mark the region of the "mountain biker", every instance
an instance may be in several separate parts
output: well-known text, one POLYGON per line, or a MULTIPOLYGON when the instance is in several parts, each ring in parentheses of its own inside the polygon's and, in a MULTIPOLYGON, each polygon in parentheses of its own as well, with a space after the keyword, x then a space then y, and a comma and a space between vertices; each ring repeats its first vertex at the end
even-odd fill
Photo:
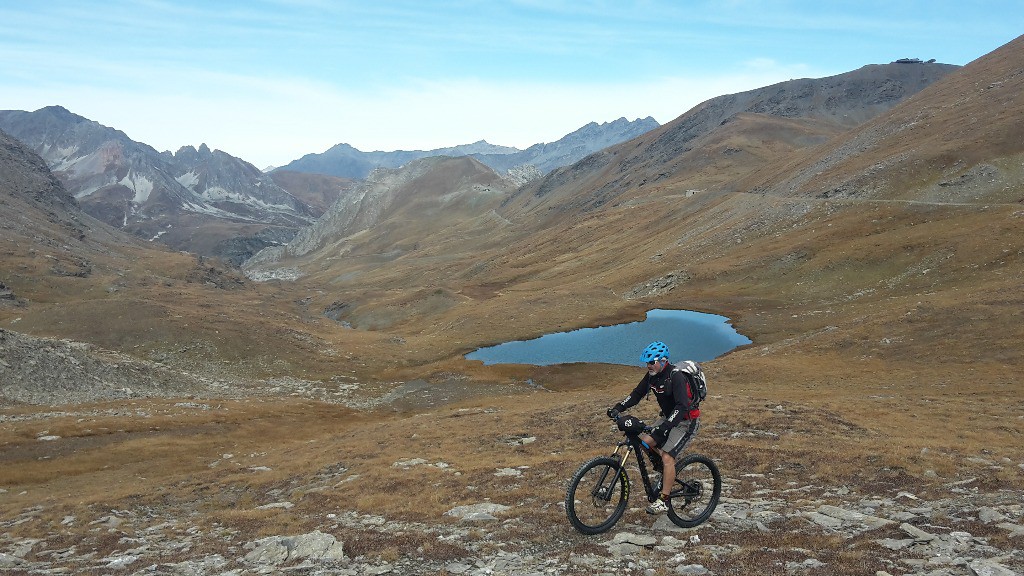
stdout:
MULTIPOLYGON (((639 358, 646 367, 648 371, 640 382, 628 396, 607 411, 609 417, 615 419, 620 413, 639 403, 649 392, 653 392, 660 408, 660 414, 649 434, 643 434, 639 437, 661 457, 662 479, 660 498, 646 508, 648 514, 660 514, 667 510, 667 500, 675 479, 675 459, 694 437, 699 428, 699 408, 692 401, 692 390, 689 384, 689 376, 669 363, 669 349, 663 342, 655 341, 646 347, 639 358)), ((656 468, 659 461, 654 460, 656 468)))

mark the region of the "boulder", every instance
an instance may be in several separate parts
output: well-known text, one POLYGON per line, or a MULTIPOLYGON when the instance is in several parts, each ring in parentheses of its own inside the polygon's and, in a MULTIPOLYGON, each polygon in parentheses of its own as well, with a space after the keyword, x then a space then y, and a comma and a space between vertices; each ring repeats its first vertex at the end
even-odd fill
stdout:
POLYGON ((336 540, 334 536, 316 530, 310 533, 296 536, 274 536, 266 538, 247 544, 245 548, 250 551, 244 558, 248 563, 277 565, 297 560, 336 561, 344 558, 343 543, 336 540))

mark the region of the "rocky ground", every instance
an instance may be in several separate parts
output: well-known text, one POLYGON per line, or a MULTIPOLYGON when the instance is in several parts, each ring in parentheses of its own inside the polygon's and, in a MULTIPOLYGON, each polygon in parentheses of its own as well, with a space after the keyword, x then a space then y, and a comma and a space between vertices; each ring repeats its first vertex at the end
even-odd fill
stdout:
MULTIPOLYGON (((570 574, 705 575, 775 574, 796 575, 867 574, 878 576, 1008 576, 1024 573, 1024 501, 1019 490, 992 487, 987 474, 1024 474, 1024 464, 1006 459, 971 458, 962 465, 976 475, 953 481, 929 471, 921 479, 888 474, 868 475, 875 483, 815 482, 803 467, 782 462, 772 471, 757 474, 724 466, 723 499, 709 521, 694 529, 679 529, 664 516, 647 516, 642 496, 635 492, 623 520, 605 535, 587 536, 576 533, 565 518, 561 500, 562 487, 543 466, 496 466, 490 476, 501 494, 526 494, 502 499, 481 496, 476 503, 448 507, 442 515, 408 519, 436 484, 413 480, 413 488, 400 494, 410 511, 403 519, 318 504, 315 494, 337 493, 360 476, 359 467, 341 464, 300 472, 247 500, 235 498, 231 505, 242 513, 267 514, 257 527, 225 522, 207 514, 214 502, 231 497, 209 492, 226 488, 203 480, 173 480, 193 496, 168 496, 122 498, 115 504, 79 506, 42 497, 34 504, 14 509, 9 502, 26 497, 0 485, 0 570, 12 574, 90 574, 173 575, 320 574, 325 575, 436 574, 476 576, 570 574)), ((80 420, 112 415, 108 409, 69 407, 55 411, 0 415, 0 426, 34 421, 37 445, 60 442, 46 427, 57 418, 80 420)), ((254 486, 277 465, 264 454, 225 454, 207 463, 207 469, 246 475, 241 484, 254 486)), ((462 476, 459 465, 426 454, 392 461, 390 473, 419 478, 462 476)), ((179 421, 209 413, 212 420, 218 420, 216 405, 183 400, 168 407, 179 421)), ((533 437, 518 437, 508 443, 523 451, 543 442, 533 437)), ((157 415, 139 408, 119 416, 145 420, 157 415)), ((705 438, 712 444, 727 431, 710 428, 705 438)), ((565 454, 550 457, 572 468, 565 454)))
MULTIPOLYGON (((540 526, 536 518, 553 518, 542 510, 488 503, 451 508, 440 522, 407 522, 347 511, 321 511, 315 530, 251 539, 223 526, 208 526, 174 510, 154 508, 98 510, 90 517, 67 516, 34 538, 20 537, 45 515, 45 504, 28 508, 0 523, 0 568, 11 574, 64 574, 71 573, 199 575, 290 574, 359 575, 399 574, 512 575, 575 574, 742 574, 737 565, 750 567, 753 555, 765 559, 762 574, 849 574, 955 576, 1011 576, 1024 570, 1024 552, 1019 551, 1024 533, 1024 510, 1019 493, 985 494, 975 486, 976 480, 946 485, 947 497, 935 500, 907 492, 867 494, 845 487, 796 485, 784 490, 756 490, 748 497, 725 496, 709 523, 695 529, 676 528, 666 517, 650 518, 641 510, 638 497, 619 525, 605 535, 586 537, 573 533, 566 523, 540 526), (370 531, 390 539, 417 538, 421 555, 387 557, 353 550, 353 540, 370 531), (550 532, 542 542, 517 537, 524 529, 550 532), (72 544, 64 532, 73 529, 86 535, 72 544), (750 541, 766 543, 751 551, 750 541)), ((741 485, 757 486, 759 478, 729 478, 724 493, 731 494, 741 485)), ((294 503, 284 500, 262 505, 264 509, 292 510, 294 503)), ((322 479, 324 486, 344 480, 344 469, 322 479)), ((394 466, 431 466, 425 461, 403 461, 394 466)), ((495 472, 510 475, 530 473, 514 469, 495 472)), ((559 503, 547 502, 541 507, 554 509, 559 503)))

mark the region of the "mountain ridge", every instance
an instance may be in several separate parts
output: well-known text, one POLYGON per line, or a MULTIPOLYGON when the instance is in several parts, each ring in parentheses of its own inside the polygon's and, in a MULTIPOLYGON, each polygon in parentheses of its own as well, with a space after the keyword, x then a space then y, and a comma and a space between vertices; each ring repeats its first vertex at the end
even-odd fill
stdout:
MULTIPOLYGON (((902 99, 913 94, 959 67, 936 63, 868 65, 853 71, 825 78, 792 80, 735 94, 724 95, 707 100, 662 126, 629 142, 597 152, 573 165, 558 169, 518 191, 507 203, 507 209, 524 210, 542 210, 566 196, 576 195, 581 188, 589 188, 587 205, 598 206, 640 193, 643 187, 678 185, 677 181, 686 179, 686 171, 692 156, 703 152, 696 142, 727 123, 739 113, 760 114, 799 121, 808 129, 819 133, 806 139, 805 146, 815 145, 890 108, 902 99), (563 194, 556 191, 568 184, 563 194)), ((748 172, 777 161, 776 155, 747 156, 748 172)), ((699 189, 706 187, 706 182, 697 182, 689 187, 699 189)))
MULTIPOLYGON (((429 156, 410 161, 399 169, 378 168, 340 199, 313 225, 299 232, 287 245, 265 249, 244 264, 243 269, 257 277, 264 277, 266 268, 318 250, 328 250, 336 254, 374 256, 378 239, 394 244, 384 250, 389 261, 410 250, 424 250, 433 237, 450 246, 446 240, 460 231, 465 235, 467 227, 479 222, 485 228, 471 235, 477 239, 492 229, 487 216, 516 185, 471 156, 452 157, 429 156), (403 225, 391 224, 389 220, 403 221, 403 225)), ((463 248, 469 248, 466 236, 461 241, 463 248)))
MULTIPOLYGON (((0 111, 0 128, 27 143, 41 155, 91 215, 140 237, 207 256, 217 256, 237 266, 265 247, 283 244, 316 219, 352 186, 353 179, 291 170, 287 165, 266 174, 243 160, 205 145, 180 147, 176 152, 158 152, 147 144, 134 141, 123 132, 94 122, 57 105, 30 112, 12 110, 0 111)), ((429 151, 406 151, 363 153, 344 143, 331 148, 325 155, 349 157, 361 167, 353 172, 361 174, 378 165, 400 165, 421 157, 444 155, 489 157, 542 158, 546 166, 570 161, 583 152, 619 139, 643 125, 622 120, 606 124, 591 123, 563 138, 573 148, 567 151, 560 145, 536 145, 525 151, 481 141, 429 151)), ((532 165, 505 168, 520 183, 539 176, 532 165)), ((320 155, 307 155, 297 163, 317 162, 320 155)))
POLYGON ((522 165, 533 165, 543 173, 575 161, 589 153, 633 137, 659 125, 652 117, 632 121, 623 118, 610 122, 601 123, 591 122, 554 142, 534 144, 525 150, 490 144, 484 140, 469 144, 430 150, 404 150, 363 152, 346 143, 338 144, 321 153, 312 153, 274 170, 287 170, 359 179, 368 176, 375 168, 397 168, 412 160, 432 156, 472 156, 500 173, 522 165))
POLYGON ((1024 87, 1024 76, 1020 72, 1016 58, 1024 49, 1024 38, 1018 38, 1002 48, 968 63, 972 75, 959 70, 894 107, 886 116, 877 118, 856 128, 846 143, 834 142, 824 148, 820 154, 781 166, 766 177, 747 181, 745 185, 768 194, 791 195, 817 195, 821 197, 942 202, 1020 202, 1024 196, 1011 185, 1022 177, 1020 167, 1011 161, 992 162, 994 158, 1015 158, 1024 153, 1024 144, 1013 116, 1022 109, 1014 100, 1024 87), (978 75, 983 75, 987 80, 978 84, 978 75))

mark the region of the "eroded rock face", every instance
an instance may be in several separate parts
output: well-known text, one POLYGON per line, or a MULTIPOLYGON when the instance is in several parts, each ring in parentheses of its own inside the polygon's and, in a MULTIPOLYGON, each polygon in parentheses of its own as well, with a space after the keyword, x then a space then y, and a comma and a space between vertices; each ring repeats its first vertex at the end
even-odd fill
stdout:
POLYGON ((251 164, 219 150, 211 150, 204 144, 197 148, 186 146, 174 153, 158 152, 148 145, 131 140, 124 133, 79 116, 59 106, 51 106, 32 112, 10 110, 0 111, 0 128, 37 153, 45 163, 46 172, 57 176, 84 211, 95 218, 148 240, 155 240, 170 246, 239 263, 266 246, 287 242, 297 230, 312 223, 320 212, 301 201, 251 164))

